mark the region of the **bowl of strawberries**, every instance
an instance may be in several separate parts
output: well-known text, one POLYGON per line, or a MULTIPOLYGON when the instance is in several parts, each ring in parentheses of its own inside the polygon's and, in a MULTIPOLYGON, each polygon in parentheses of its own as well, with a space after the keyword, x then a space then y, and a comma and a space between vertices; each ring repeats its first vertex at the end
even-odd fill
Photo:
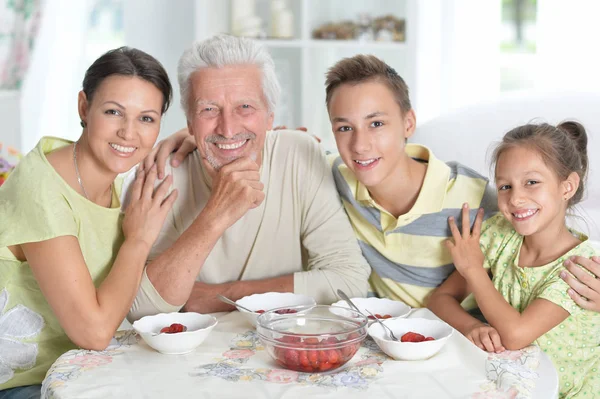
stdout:
POLYGON ((347 363, 357 352, 366 336, 367 330, 367 318, 359 313, 350 309, 338 308, 332 313, 332 306, 320 305, 312 306, 297 306, 292 308, 296 312, 286 313, 278 313, 276 309, 265 312, 257 318, 257 333, 270 356, 281 366, 288 369, 301 372, 315 373, 335 370, 347 363))
POLYGON ((259 315, 266 312, 277 308, 279 313, 290 312, 295 312, 294 307, 301 305, 316 305, 316 301, 312 298, 303 294, 271 292, 254 294, 241 298, 235 302, 239 305, 237 308, 241 315, 252 325, 256 328, 256 320, 259 315))
POLYGON ((420 318, 411 318, 405 319, 400 318, 396 319, 382 320, 385 325, 390 328, 399 341, 392 340, 388 331, 378 323, 371 324, 367 332, 385 354, 396 360, 425 360, 437 354, 445 345, 453 333, 453 328, 441 320, 435 320, 420 318))
POLYGON ((143 317, 133 323, 133 328, 143 339, 150 347, 164 354, 184 354, 190 352, 199 346, 206 338, 217 324, 216 318, 210 315, 188 312, 183 313, 175 312, 173 313, 165 313, 143 317))

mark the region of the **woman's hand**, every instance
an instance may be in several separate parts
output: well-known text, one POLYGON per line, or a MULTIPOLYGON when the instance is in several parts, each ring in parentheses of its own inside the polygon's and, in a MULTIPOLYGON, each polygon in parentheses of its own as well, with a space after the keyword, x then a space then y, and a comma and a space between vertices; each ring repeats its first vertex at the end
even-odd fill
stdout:
POLYGON ((500 336, 496 329, 486 324, 478 323, 471 328, 465 335, 470 341, 481 349, 490 352, 500 353, 506 350, 502 344, 500 336))
MULTIPOLYGON (((273 131, 281 130, 285 130, 288 129, 287 126, 283 125, 280 125, 273 128, 273 131)), ((308 134, 308 130, 306 127, 302 126, 298 127, 297 126, 294 130, 307 132, 308 134)), ((318 143, 321 143, 322 139, 317 136, 309 133, 318 143)))
POLYGON ((170 162, 171 166, 175 168, 179 166, 182 161, 192 152, 197 149, 197 145, 194 138, 190 133, 188 129, 186 128, 180 130, 163 140, 157 143, 157 144, 144 160, 141 167, 147 172, 156 164, 158 173, 158 179, 164 179, 166 162, 170 155, 174 153, 170 162))
POLYGON ((472 233, 470 227, 469 206, 465 203, 462 209, 462 234, 459 230, 453 217, 450 217, 448 221, 452 235, 452 239, 445 241, 445 245, 449 250, 451 254, 456 268, 463 277, 467 278, 466 275, 471 271, 475 269, 480 269, 483 267, 484 257, 479 245, 481 228, 484 214, 483 209, 478 210, 472 233))
POLYGON ((154 185, 157 178, 157 167, 153 166, 147 173, 142 169, 138 169, 136 178, 132 186, 130 202, 125 211, 125 215, 122 227, 126 240, 143 243, 149 251, 156 240, 160 232, 166 217, 177 197, 177 190, 173 190, 170 194, 166 195, 172 182, 172 176, 168 176, 155 190, 154 185))
POLYGON ((583 309, 600 312, 600 257, 595 256, 590 259, 579 256, 575 256, 564 262, 565 266, 570 273, 565 272, 561 272, 560 277, 572 288, 568 290, 569 296, 583 309))

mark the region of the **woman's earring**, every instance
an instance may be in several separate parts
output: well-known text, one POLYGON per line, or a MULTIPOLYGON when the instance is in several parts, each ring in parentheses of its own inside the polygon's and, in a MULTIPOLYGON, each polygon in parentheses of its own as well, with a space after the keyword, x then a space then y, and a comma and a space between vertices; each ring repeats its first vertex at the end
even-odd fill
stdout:
POLYGON ((80 124, 82 128, 85 128, 86 127, 86 123, 84 121, 80 121, 80 124))

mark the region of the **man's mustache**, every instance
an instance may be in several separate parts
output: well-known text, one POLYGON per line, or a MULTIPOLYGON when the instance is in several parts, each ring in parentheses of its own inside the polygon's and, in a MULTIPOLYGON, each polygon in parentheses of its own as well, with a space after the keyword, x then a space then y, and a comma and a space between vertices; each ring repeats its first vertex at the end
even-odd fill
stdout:
POLYGON ((230 138, 227 138, 221 135, 211 135, 205 138, 205 142, 210 143, 235 142, 245 140, 252 140, 256 139, 256 134, 248 132, 239 133, 230 138))

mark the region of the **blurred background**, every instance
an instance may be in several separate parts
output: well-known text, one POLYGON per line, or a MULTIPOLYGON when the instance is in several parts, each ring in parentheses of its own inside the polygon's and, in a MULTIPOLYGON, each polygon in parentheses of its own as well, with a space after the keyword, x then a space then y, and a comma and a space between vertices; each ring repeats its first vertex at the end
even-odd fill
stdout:
POLYGON ((384 59, 408 82, 419 125, 459 108, 505 96, 535 91, 578 90, 600 92, 600 57, 595 40, 600 36, 600 2, 592 0, 209 0, 2 0, 0 7, 0 117, 3 122, 0 132, 0 142, 24 152, 33 148, 41 136, 50 135, 75 139, 80 133, 76 100, 86 68, 106 50, 125 45, 137 47, 157 57, 168 70, 175 89, 175 101, 163 121, 161 136, 165 137, 186 124, 179 102, 176 67, 180 53, 193 42, 221 31, 258 38, 268 46, 277 64, 276 69, 283 87, 283 96, 276 112, 276 125, 303 126, 324 139, 324 147, 333 150, 334 144, 324 104, 324 75, 328 67, 341 58, 360 53, 372 53, 384 59))
POLYGON ((0 185, 23 152, 29 152, 43 135, 77 139, 81 133, 77 111, 77 97, 86 68, 107 50, 126 45, 142 49, 161 61, 170 75, 175 92, 173 105, 162 120, 161 138, 187 125, 180 106, 176 70, 179 57, 192 42, 222 32, 256 38, 266 45, 274 58, 283 93, 275 114, 275 125, 304 126, 321 138, 325 150, 336 150, 325 106, 324 74, 338 59, 360 53, 374 54, 389 63, 408 83, 419 127, 413 140, 428 145, 441 160, 457 160, 485 174, 489 169, 489 147, 511 128, 537 118, 553 123, 573 117, 585 124, 589 137, 590 171, 586 199, 575 213, 585 223, 581 229, 600 241, 600 118, 596 115, 600 105, 600 56, 597 41, 600 36, 600 0, 589 0, 0 0, 0 185))

